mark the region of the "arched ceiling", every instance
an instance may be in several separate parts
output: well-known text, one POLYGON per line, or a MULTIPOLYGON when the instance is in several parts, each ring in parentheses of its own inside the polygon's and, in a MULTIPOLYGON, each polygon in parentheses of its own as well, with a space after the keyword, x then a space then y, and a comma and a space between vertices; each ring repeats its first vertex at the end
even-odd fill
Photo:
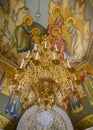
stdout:
MULTIPOLYGON (((49 5, 48 7, 49 3, 49 0, 33 0, 35 1, 31 0, 26 0, 26 6, 29 10, 30 14, 36 22, 36 13, 38 9, 38 1, 40 1, 40 13, 41 15, 39 20, 38 21, 40 24, 41 22, 44 27, 47 27, 48 23, 48 13, 49 5)), ((93 9, 93 1, 91 0, 84 0, 86 3, 86 9, 85 10, 87 19, 91 19, 91 23, 92 23, 93 23, 93 19, 91 11, 92 13, 93 9)), ((70 5, 72 9, 74 6, 75 0, 70 0, 70 5)), ((91 28, 93 31, 93 25, 91 24, 91 28)), ((57 1, 60 2, 60 0, 54 0, 56 3, 57 1)))
MULTIPOLYGON (((88 127, 93 126, 93 94, 92 90, 93 82, 93 30, 93 19, 92 15, 93 9, 93 0, 19 0, 21 1, 15 0, 0 0, 0 67, 0 92, 1 90, 0 97, 0 103, 4 102, 3 108, 5 109, 5 107, 7 104, 9 96, 9 90, 10 80, 14 78, 15 73, 15 69, 19 67, 22 62, 22 59, 28 54, 28 50, 32 51, 33 44, 30 43, 32 42, 36 42, 33 37, 34 31, 31 31, 35 28, 39 28, 41 32, 38 36, 42 37, 42 39, 46 41, 48 40, 43 39, 44 33, 45 35, 47 31, 49 26, 52 25, 51 27, 56 27, 55 25, 57 24, 60 29, 60 24, 56 22, 55 16, 55 12, 53 16, 53 11, 56 5, 57 6, 59 10, 60 6, 62 10, 61 14, 64 20, 64 25, 61 29, 61 37, 65 42, 67 58, 68 68, 70 63, 72 70, 76 69, 75 73, 76 77, 80 84, 81 85, 77 87, 78 89, 79 90, 76 90, 71 93, 71 90, 64 100, 65 103, 64 108, 62 105, 62 109, 66 109, 65 110, 69 116, 74 126, 74 128, 83 129, 88 127), (70 16, 73 22, 73 18, 75 21, 74 25, 76 33, 76 38, 73 40, 76 40, 76 45, 75 43, 74 49, 71 48, 74 35, 72 38, 70 34, 70 33, 74 29, 69 27, 71 27, 69 21, 67 25, 67 20, 70 16), (33 20, 33 26, 25 26, 25 22, 24 22, 23 18, 26 14, 28 19, 29 15, 33 20), (81 103, 79 104, 73 104, 71 99, 70 95, 78 101, 74 103, 81 103), (22 34, 20 32, 23 30, 22 34), (83 73, 85 72, 85 69, 87 73, 83 73), (72 53, 73 51, 74 55, 72 53), (77 93, 73 93, 76 92, 77 91, 77 93), (81 107, 78 106, 81 105, 81 107)), ((55 30, 50 34, 49 35, 49 45, 53 45, 52 44, 51 40, 56 40, 52 43, 54 43, 59 40, 57 36, 56 38, 55 30)), ((3 109, 0 109, 0 113, 4 116, 10 120, 12 120, 10 116, 6 115, 6 114, 3 109)), ((63 56, 62 51, 60 48, 62 48, 61 44, 60 47, 58 45, 57 47, 62 55, 60 56, 63 56)), ((0 119, 5 120, 1 115, 0 119)), ((62 45, 62 40, 57 44, 61 43, 62 45)), ((5 126, 1 125, 0 127, 2 128, 5 126)), ((13 118, 13 123, 15 122, 13 118)), ((55 48, 54 44, 52 47, 54 47, 55 48)))

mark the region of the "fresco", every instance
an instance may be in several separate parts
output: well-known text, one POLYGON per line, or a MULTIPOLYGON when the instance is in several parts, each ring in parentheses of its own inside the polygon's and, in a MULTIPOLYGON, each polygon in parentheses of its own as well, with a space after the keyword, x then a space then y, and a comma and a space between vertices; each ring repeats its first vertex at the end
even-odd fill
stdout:
MULTIPOLYGON (((86 1, 76 0, 74 4, 74 5, 73 9, 70 4, 70 0, 61 0, 57 1, 51 0, 49 1, 48 20, 48 24, 46 28, 42 25, 33 20, 32 16, 30 16, 29 12, 30 9, 27 8, 25 4, 25 0, 17 1, 19 0, 5 0, 1 2, 0 3, 0 93, 9 97, 9 86, 13 77, 15 73, 15 69, 19 67, 23 58, 26 56, 29 50, 32 51, 33 47, 34 44, 38 44, 40 42, 46 41, 50 41, 50 47, 51 51, 55 50, 55 46, 60 53, 59 59, 63 61, 63 60, 68 59, 69 63, 70 63, 71 67, 75 67, 76 70, 75 75, 76 73, 77 82, 74 87, 73 82, 70 82, 70 87, 71 85, 73 89, 68 88, 68 91, 64 91, 63 106, 58 105, 67 112, 75 128, 77 128, 83 130, 83 129, 88 127, 93 126, 93 91, 92 93, 93 87, 92 89, 93 83, 93 50, 92 35, 91 24, 92 24, 90 19, 88 19, 85 11, 86 7, 86 1), (86 122, 86 127, 85 125, 86 122)), ((0 114, 0 128, 4 128, 4 126, 2 126, 2 118, 0 114)), ((10 117, 6 117, 8 121, 8 119, 10 117)), ((6 105, 6 107, 8 102, 7 100, 6 105)))
POLYGON ((22 56, 24 57, 25 54, 22 55, 18 52, 22 52, 33 49, 32 48, 31 41, 32 37, 32 33, 29 31, 34 27, 40 28, 41 33, 40 35, 44 34, 46 31, 46 29, 44 27, 37 23, 33 21, 33 19, 29 16, 29 11, 25 6, 25 2, 24 0, 19 2, 12 0, 13 1, 9 2, 9 10, 8 14, 3 12, 2 10, 1 10, 0 31, 0 48, 1 54, 2 54, 13 62, 18 65, 20 64, 20 61, 22 56), (6 17, 3 17, 4 16, 6 17))
MULTIPOLYGON (((57 3, 54 1, 50 1, 49 6, 49 15, 48 22, 49 24, 47 28, 47 33, 49 34, 50 32, 50 36, 52 47, 53 45, 53 41, 52 39, 58 40, 61 38, 55 35, 59 35, 54 33, 56 30, 55 26, 56 27, 58 27, 60 31, 61 32, 58 32, 62 38, 62 41, 58 41, 61 43, 60 44, 65 42, 65 43, 61 48, 59 51, 61 51, 62 54, 60 58, 62 58, 63 53, 65 53, 65 55, 69 60, 71 63, 73 67, 74 63, 75 65, 85 59, 86 59, 86 55, 90 45, 91 38, 92 32, 91 34, 90 24, 90 20, 87 20, 85 12, 86 4, 85 2, 82 2, 78 0, 74 3, 74 5, 73 9, 71 8, 70 7, 70 1, 68 0, 65 4, 65 1, 63 0, 61 3, 61 1, 57 3), (56 15, 56 9, 60 11, 56 15)), ((21 53, 21 54, 18 52, 23 52, 28 50, 30 49, 31 51, 33 47, 32 42, 32 34, 30 30, 34 27, 36 27, 40 28, 41 32, 40 36, 41 35, 43 35, 46 31, 46 29, 42 26, 39 24, 35 22, 33 22, 33 20, 29 15, 29 8, 28 10, 25 6, 25 2, 24 0, 20 2, 14 1, 12 0, 12 1, 6 4, 7 9, 5 10, 9 10, 8 13, 4 13, 2 9, 1 11, 1 25, 0 30, 1 42, 0 47, 1 53, 18 65, 20 64, 20 62, 22 55, 24 58, 25 52, 24 55, 21 53), (3 15, 6 17, 2 17, 3 15), (22 38, 23 36, 24 38, 24 39, 22 38), (26 16, 28 17, 23 17, 26 16)), ((60 45, 58 45, 59 47, 60 49, 60 45)))
MULTIPOLYGON (((85 12, 86 3, 83 1, 82 3, 80 0, 76 0, 76 1, 73 8, 70 8, 70 1, 68 0, 65 2, 64 0, 61 2, 60 0, 60 3, 57 3, 53 1, 50 1, 49 6, 49 19, 48 17, 49 22, 48 29, 48 33, 51 37, 51 39, 60 39, 60 34, 65 44, 65 49, 63 49, 63 53, 65 53, 67 59, 69 59, 69 60, 72 65, 80 62, 86 58, 87 52, 91 43, 90 43, 92 32, 91 34, 90 24, 90 20, 87 20, 85 12), (55 35, 54 34, 54 28, 56 32, 57 31, 55 35), (60 31, 57 30, 59 29, 60 31)), ((58 45, 61 43, 56 43, 58 47, 58 45)), ((62 48, 61 51, 62 53, 62 48)))

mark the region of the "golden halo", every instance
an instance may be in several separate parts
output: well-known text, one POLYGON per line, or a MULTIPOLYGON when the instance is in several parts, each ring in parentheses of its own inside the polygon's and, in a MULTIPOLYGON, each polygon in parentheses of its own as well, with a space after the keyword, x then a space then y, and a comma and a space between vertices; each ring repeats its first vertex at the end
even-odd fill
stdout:
POLYGON ((54 36, 58 36, 56 35, 61 33, 61 29, 58 27, 56 27, 52 29, 52 35, 54 36))
POLYGON ((58 5, 54 7, 52 11, 53 16, 56 17, 56 15, 57 17, 56 12, 60 11, 60 14, 62 14, 62 10, 61 6, 58 6, 58 5))
POLYGON ((29 31, 33 34, 31 35, 40 35, 40 29, 38 28, 34 28, 31 30, 29 31))
POLYGON ((71 24, 75 25, 75 21, 76 22, 74 17, 69 17, 68 19, 67 17, 66 24, 68 27, 73 26, 69 23, 70 21, 74 23, 71 24))
POLYGON ((32 25, 33 22, 32 17, 31 17, 28 15, 27 15, 23 17, 23 22, 28 26, 32 25))

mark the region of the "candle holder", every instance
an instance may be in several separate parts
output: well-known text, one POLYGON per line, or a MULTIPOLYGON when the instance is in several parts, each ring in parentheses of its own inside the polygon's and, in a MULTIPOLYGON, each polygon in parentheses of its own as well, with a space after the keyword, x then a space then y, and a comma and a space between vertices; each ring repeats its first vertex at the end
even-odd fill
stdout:
POLYGON ((37 52, 38 48, 38 44, 34 44, 33 51, 36 52, 37 52))
MULTIPOLYGON (((73 67, 72 69, 68 60, 63 60, 62 62, 59 58, 59 56, 60 54, 55 45, 55 51, 51 51, 49 44, 43 41, 43 43, 38 45, 36 44, 34 44, 34 48, 32 52, 28 52, 22 63, 21 68, 17 68, 19 69, 16 71, 14 79, 15 79, 15 82, 12 82, 12 85, 15 87, 11 89, 9 88, 11 94, 11 92, 15 95, 20 95, 20 100, 23 104, 23 108, 25 109, 27 103, 30 107, 33 103, 38 105, 38 108, 40 105, 44 105, 45 106, 45 110, 47 110, 47 106, 49 105, 52 107, 57 103, 55 102, 59 102, 59 104, 62 104, 63 95, 66 95, 64 94, 62 95, 63 91, 65 93, 68 88, 69 90, 70 85, 69 85, 71 80, 73 84, 76 84, 78 81, 74 74, 75 74, 75 70, 73 67), (13 93, 14 91, 16 92, 14 93, 13 93), (59 94, 60 96, 60 97, 58 96, 59 94), (28 66, 29 64, 29 68, 28 66), (68 69, 67 67, 68 65, 68 69), (74 79, 74 83, 73 81, 74 79), (16 91, 14 90, 16 89, 16 91), (46 50, 48 51, 45 51, 46 50)), ((72 89, 72 86, 71 87, 72 89)))
POLYGON ((38 60, 33 60, 32 63, 33 61, 34 65, 39 65, 40 63, 40 61, 38 60))
POLYGON ((75 71, 75 68, 68 68, 68 69, 71 73, 75 73, 76 69, 75 71))
POLYGON ((53 64, 58 65, 60 64, 60 61, 58 59, 54 59, 52 60, 53 64))

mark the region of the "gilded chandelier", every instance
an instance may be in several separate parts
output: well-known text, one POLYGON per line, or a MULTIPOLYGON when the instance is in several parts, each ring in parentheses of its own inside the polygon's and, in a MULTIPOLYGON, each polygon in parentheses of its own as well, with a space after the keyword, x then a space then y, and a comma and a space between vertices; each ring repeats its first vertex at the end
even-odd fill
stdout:
MULTIPOLYGON (((60 105, 61 105, 63 101, 64 103, 65 93, 69 88, 70 86, 73 90, 73 84, 77 82, 76 77, 74 73, 73 72, 72 74, 73 70, 70 66, 70 65, 69 61, 65 59, 65 60, 60 61, 59 58, 60 53, 55 45, 55 48, 52 52, 51 50, 49 41, 43 40, 44 41, 40 44, 34 44, 34 47, 32 52, 28 51, 27 55, 26 56, 22 61, 20 68, 16 69, 15 77, 14 78, 9 88, 10 94, 10 99, 13 95, 12 101, 13 99, 14 104, 17 104, 17 108, 18 107, 20 100, 23 104, 23 108, 26 109, 34 103, 38 105, 39 106, 43 104, 45 106, 45 110, 46 110, 48 105, 50 105, 52 108, 55 104, 60 105)), ((8 113, 8 109, 6 109, 7 111, 8 113)))

